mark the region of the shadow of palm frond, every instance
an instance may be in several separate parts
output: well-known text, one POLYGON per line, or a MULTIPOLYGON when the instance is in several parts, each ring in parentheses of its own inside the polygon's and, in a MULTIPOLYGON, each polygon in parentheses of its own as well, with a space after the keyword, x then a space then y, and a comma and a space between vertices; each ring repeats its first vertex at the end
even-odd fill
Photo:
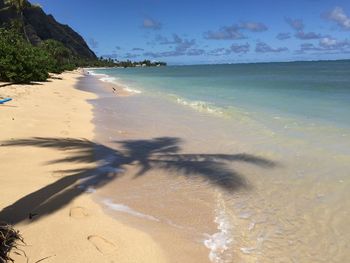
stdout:
POLYGON ((199 177, 226 190, 231 191, 241 187, 247 187, 244 177, 234 170, 228 167, 226 163, 238 161, 249 163, 266 168, 273 168, 277 164, 267 159, 247 154, 235 154, 231 155, 225 154, 180 154, 181 149, 179 145, 182 143, 181 139, 170 137, 162 137, 149 140, 143 140, 117 141, 121 146, 124 151, 126 156, 130 157, 131 161, 137 161, 140 169, 136 176, 140 176, 155 168, 176 172, 187 177, 199 177))
POLYGON ((37 137, 33 138, 13 140, 4 142, 1 147, 19 147, 30 146, 55 149, 68 152, 69 156, 64 158, 51 161, 46 164, 65 163, 98 164, 92 168, 70 169, 59 171, 62 175, 57 181, 23 197, 0 212, 0 220, 14 224, 29 220, 37 220, 44 216, 56 211, 69 203, 89 188, 96 189, 105 185, 117 178, 125 165, 135 165, 139 169, 135 176, 137 178, 144 175, 152 169, 162 169, 169 172, 175 172, 188 178, 200 178, 227 191, 232 191, 247 186, 243 176, 228 166, 228 162, 245 162, 265 168, 272 168, 277 165, 269 160, 249 154, 235 154, 231 155, 221 154, 181 154, 181 139, 172 137, 163 137, 146 140, 130 140, 113 142, 120 146, 116 149, 84 139, 58 138, 48 138, 37 137))

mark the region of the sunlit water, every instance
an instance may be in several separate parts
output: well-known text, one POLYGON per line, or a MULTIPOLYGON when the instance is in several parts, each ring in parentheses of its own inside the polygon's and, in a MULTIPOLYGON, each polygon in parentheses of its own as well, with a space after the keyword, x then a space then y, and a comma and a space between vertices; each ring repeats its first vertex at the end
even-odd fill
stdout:
MULTIPOLYGON (((103 196, 111 208, 117 208, 127 213, 156 219, 158 224, 163 223, 185 233, 208 249, 208 258, 213 262, 346 262, 350 256, 350 214, 350 102, 350 63, 345 61, 333 62, 314 62, 229 65, 93 70, 99 74, 106 74, 102 80, 118 83, 136 94, 130 97, 118 98, 104 94, 99 100, 93 102, 96 108, 95 122, 102 141, 112 145, 111 141, 119 141, 112 146, 122 150, 122 142, 130 140, 151 140, 156 137, 181 138, 175 143, 180 153, 195 154, 225 154, 238 156, 234 161, 227 162, 227 168, 240 180, 237 186, 229 189, 202 176, 183 175, 181 171, 167 170, 155 166, 137 180, 120 179, 108 188, 103 196), (257 161, 253 158, 262 158, 266 163, 257 161)), ((137 173, 138 169, 127 163, 126 168, 137 173)))

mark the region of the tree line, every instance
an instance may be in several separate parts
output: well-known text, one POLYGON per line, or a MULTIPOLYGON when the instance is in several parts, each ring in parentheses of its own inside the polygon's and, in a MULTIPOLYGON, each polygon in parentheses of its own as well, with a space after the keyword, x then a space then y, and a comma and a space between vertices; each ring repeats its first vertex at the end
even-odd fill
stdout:
POLYGON ((80 58, 74 55, 71 50, 65 47, 62 43, 52 39, 42 41, 38 46, 34 46, 26 40, 22 29, 14 26, 10 28, 0 28, 0 81, 20 83, 27 83, 33 81, 45 81, 49 77, 49 73, 61 73, 67 70, 73 70, 79 67, 122 67, 153 66, 165 66, 167 63, 159 62, 153 62, 146 60, 138 62, 126 61, 117 61, 110 59, 101 58, 97 59, 90 59, 80 58))
POLYGON ((152 61, 146 59, 141 61, 130 61, 132 60, 120 61, 115 59, 107 58, 100 57, 98 61, 97 60, 97 64, 101 63, 105 65, 109 65, 111 67, 121 67, 125 68, 130 67, 149 67, 166 66, 167 64, 166 62, 156 61, 152 62, 152 61))

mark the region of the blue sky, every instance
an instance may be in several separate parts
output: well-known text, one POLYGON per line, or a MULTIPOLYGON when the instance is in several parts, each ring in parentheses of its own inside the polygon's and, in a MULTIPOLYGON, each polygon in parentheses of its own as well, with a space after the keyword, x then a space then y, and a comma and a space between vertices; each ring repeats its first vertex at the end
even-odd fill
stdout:
POLYGON ((97 55, 115 58, 121 60, 129 59, 134 60, 148 59, 165 61, 171 64, 233 63, 248 62, 277 61, 331 59, 350 59, 350 0, 296 0, 292 1, 282 0, 205 0, 201 1, 189 0, 106 0, 102 1, 82 0, 38 0, 34 3, 40 3, 45 11, 54 15, 59 22, 69 25, 83 36, 97 55))

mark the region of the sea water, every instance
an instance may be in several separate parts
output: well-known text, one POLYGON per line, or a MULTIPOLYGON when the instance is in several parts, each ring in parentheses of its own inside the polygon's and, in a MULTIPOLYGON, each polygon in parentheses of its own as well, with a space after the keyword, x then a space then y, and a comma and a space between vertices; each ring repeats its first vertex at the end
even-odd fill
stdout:
POLYGON ((304 62, 282 63, 269 63, 222 65, 178 66, 143 68, 107 69, 101 71, 95 70, 116 78, 135 90, 154 93, 161 95, 173 96, 175 100, 196 106, 200 109, 216 110, 228 114, 236 109, 245 112, 257 112, 264 111, 275 116, 286 114, 313 121, 325 121, 331 124, 349 126, 350 109, 349 105, 350 95, 350 61, 331 61, 329 62, 304 62))
MULTIPOLYGON (((94 69, 91 74, 100 74, 101 81, 113 82, 138 96, 115 101, 115 122, 130 128, 128 132, 151 137, 172 136, 183 139, 186 143, 182 150, 205 153, 244 154, 248 153, 250 157, 261 156, 274 163, 274 167, 258 167, 261 163, 243 157, 230 166, 237 176, 242 177, 247 185, 240 190, 226 191, 214 186, 213 195, 214 204, 211 220, 218 230, 203 234, 203 243, 209 250, 208 256, 212 262, 344 262, 349 258, 350 228, 348 224, 350 217, 350 195, 348 190, 350 185, 350 61, 270 63, 223 65, 176 66, 145 68, 94 69)), ((157 206, 155 218, 165 217, 176 225, 192 229, 207 221, 199 218, 193 225, 188 217, 184 220, 169 212, 161 213, 161 200, 167 199, 150 186, 145 187, 155 196, 150 202, 157 206)), ((177 195, 202 205, 196 198, 202 193, 197 185, 188 192, 189 187, 180 184, 182 190, 177 195)), ((167 187, 160 182, 157 189, 167 187)), ((149 215, 152 209, 146 209, 145 214, 149 215)), ((131 200, 127 205, 138 203, 131 200)), ((171 186, 179 190, 178 184, 171 186)), ((146 199, 140 192, 140 199, 146 199)), ((203 226, 203 231, 210 231, 203 226)))

